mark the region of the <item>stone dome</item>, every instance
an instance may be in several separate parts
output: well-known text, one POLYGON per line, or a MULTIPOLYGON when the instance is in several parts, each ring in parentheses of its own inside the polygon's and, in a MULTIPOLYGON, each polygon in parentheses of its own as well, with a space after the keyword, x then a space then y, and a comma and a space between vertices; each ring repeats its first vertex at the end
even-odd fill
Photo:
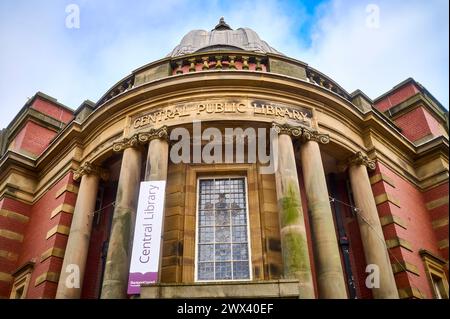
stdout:
POLYGON ((263 53, 267 53, 282 54, 267 44, 265 41, 261 40, 257 33, 253 30, 249 28, 241 28, 234 30, 221 18, 219 22, 214 29, 209 32, 205 30, 193 30, 184 36, 179 45, 178 44, 168 56, 175 57, 197 52, 205 51, 226 50, 241 50, 258 52, 263 53))

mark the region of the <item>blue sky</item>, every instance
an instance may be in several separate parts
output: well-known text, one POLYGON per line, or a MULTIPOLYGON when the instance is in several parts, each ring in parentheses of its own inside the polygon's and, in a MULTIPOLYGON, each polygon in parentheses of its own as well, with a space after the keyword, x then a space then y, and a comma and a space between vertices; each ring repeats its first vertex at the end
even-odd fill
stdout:
POLYGON ((42 1, 0 0, 0 128, 6 127, 24 104, 38 90, 57 98, 62 103, 75 109, 86 99, 97 101, 112 85, 138 67, 163 57, 173 49, 187 32, 193 29, 213 29, 221 15, 232 28, 250 27, 272 46, 287 55, 305 62, 330 76, 350 92, 360 89, 373 99, 409 77, 413 77, 425 86, 448 110, 449 100, 449 4, 447 0, 339 0, 305 1, 249 0, 232 1, 158 0, 115 1, 97 0, 42 1), (68 4, 76 4, 80 9, 80 29, 67 29, 65 22, 68 14, 65 10, 68 4), (368 26, 367 21, 371 13, 366 11, 369 4, 374 4, 379 10, 378 24, 368 26))

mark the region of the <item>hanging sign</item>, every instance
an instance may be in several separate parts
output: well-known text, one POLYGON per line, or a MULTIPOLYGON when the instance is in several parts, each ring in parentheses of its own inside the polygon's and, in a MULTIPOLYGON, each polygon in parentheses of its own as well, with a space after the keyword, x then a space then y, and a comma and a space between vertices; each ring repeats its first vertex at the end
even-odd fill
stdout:
POLYGON ((140 187, 134 234, 132 253, 129 275, 128 286, 128 294, 140 294, 140 285, 155 283, 158 277, 161 242, 162 224, 164 208, 165 191, 166 181, 147 181, 141 182, 140 187))

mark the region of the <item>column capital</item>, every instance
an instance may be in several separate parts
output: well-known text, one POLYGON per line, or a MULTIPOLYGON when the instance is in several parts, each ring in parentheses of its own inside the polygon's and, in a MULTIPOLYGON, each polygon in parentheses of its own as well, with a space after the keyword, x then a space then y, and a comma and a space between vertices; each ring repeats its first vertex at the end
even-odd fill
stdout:
POLYGON ((357 152, 357 153, 352 156, 348 159, 348 164, 349 166, 354 165, 363 165, 367 167, 367 168, 371 170, 375 170, 376 166, 375 161, 370 159, 360 151, 357 152))
POLYGON ((273 122, 271 127, 279 134, 283 134, 288 135, 294 138, 302 138, 303 141, 314 141, 318 143, 325 144, 329 143, 330 139, 328 134, 322 134, 317 131, 311 130, 310 129, 298 126, 294 126, 287 124, 280 124, 273 122))
POLYGON ((135 147, 139 146, 138 134, 134 134, 133 136, 129 138, 125 138, 122 140, 113 144, 113 151, 116 152, 120 152, 126 149, 126 148, 135 147))
POLYGON ((169 136, 168 127, 165 125, 159 128, 150 128, 150 130, 146 132, 139 133, 138 135, 138 139, 140 143, 147 143, 154 139, 158 139, 167 140, 169 139, 169 136))
POLYGON ((109 174, 107 170, 99 166, 93 164, 89 162, 86 162, 83 164, 74 172, 73 177, 74 180, 77 181, 84 175, 95 175, 99 176, 99 177, 104 180, 108 180, 109 174))
POLYGON ((169 137, 168 128, 167 126, 163 126, 159 128, 152 128, 146 132, 137 133, 129 138, 125 138, 122 140, 113 144, 113 152, 121 152, 127 148, 134 147, 138 147, 143 144, 147 143, 154 139, 161 139, 168 140, 169 137))

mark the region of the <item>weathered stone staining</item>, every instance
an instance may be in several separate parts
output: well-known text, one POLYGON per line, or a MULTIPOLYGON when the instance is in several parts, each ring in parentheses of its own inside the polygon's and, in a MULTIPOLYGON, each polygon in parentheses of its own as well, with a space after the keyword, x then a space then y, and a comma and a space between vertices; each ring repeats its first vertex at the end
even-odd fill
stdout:
POLYGON ((135 220, 137 207, 137 200, 141 175, 142 149, 134 147, 126 147, 123 153, 123 156, 121 169, 112 224, 102 288, 101 298, 106 299, 125 298, 126 296, 129 263, 131 256, 131 247, 132 243, 131 238, 135 220))
POLYGON ((281 244, 284 272, 284 278, 298 278, 300 287, 300 298, 305 299, 311 299, 315 297, 311 269, 307 240, 305 224, 295 161, 293 145, 290 136, 286 134, 280 134, 279 138, 278 167, 275 175, 279 214, 280 226, 281 244))

